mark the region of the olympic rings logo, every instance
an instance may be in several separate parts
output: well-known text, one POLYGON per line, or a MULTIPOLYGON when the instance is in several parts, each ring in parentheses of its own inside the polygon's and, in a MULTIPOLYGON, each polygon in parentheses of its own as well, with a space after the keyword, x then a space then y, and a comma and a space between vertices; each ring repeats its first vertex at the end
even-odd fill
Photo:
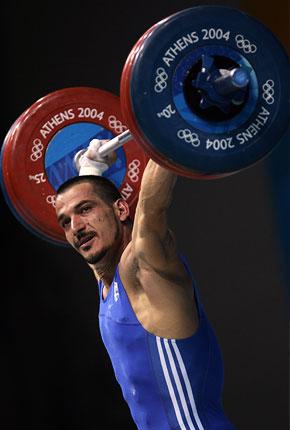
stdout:
POLYGON ((185 140, 186 143, 190 143, 192 146, 196 147, 200 146, 200 142, 201 144, 199 137, 196 133, 192 133, 189 129, 180 129, 177 134, 178 138, 185 140))
POLYGON ((167 83, 168 75, 166 72, 164 68, 160 67, 156 70, 156 74, 155 83, 156 83, 154 87, 155 92, 160 93, 167 87, 167 83))
POLYGON ((247 54, 251 53, 252 54, 256 52, 257 51, 257 47, 255 44, 251 44, 251 42, 247 39, 245 39, 243 35, 239 34, 235 37, 237 47, 241 49, 247 54))
POLYGON ((128 175, 131 181, 135 183, 136 182, 139 180, 139 176, 140 170, 139 168, 141 163, 140 162, 138 159, 134 159, 130 164, 129 162, 128 169, 128 175))
POLYGON ((263 93, 262 95, 267 104, 269 105, 273 104, 275 100, 274 97, 274 92, 275 94, 274 87, 274 81, 270 79, 264 83, 262 87, 263 91, 263 93))
POLYGON ((114 115, 110 115, 108 119, 109 126, 115 130, 116 132, 116 133, 120 134, 128 129, 127 128, 127 127, 123 125, 121 121, 117 119, 114 115))
POLYGON ((46 197, 46 201, 49 205, 50 203, 54 208, 56 205, 56 195, 49 195, 46 197))
POLYGON ((31 161, 35 162, 36 161, 40 158, 42 157, 42 152, 44 148, 43 144, 42 144, 40 139, 36 138, 38 139, 34 139, 32 148, 32 152, 30 156, 31 161))

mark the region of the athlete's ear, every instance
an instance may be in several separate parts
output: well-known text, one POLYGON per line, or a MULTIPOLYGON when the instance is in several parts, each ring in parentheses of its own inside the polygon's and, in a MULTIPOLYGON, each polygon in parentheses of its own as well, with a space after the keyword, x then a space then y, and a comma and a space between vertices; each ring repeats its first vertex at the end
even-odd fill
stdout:
POLYGON ((129 206, 127 202, 123 199, 119 198, 121 199, 116 200, 113 205, 114 209, 114 210, 120 221, 126 221, 127 218, 129 218, 130 212, 129 206))

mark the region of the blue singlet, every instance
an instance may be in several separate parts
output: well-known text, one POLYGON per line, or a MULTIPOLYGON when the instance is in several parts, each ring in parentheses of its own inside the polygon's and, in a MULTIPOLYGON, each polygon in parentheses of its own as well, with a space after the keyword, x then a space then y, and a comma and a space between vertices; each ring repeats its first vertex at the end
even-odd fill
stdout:
MULTIPOLYGON (((99 283, 100 304, 99 317, 100 330, 103 341, 110 357, 116 378, 121 387, 123 395, 130 409, 133 419, 139 430, 235 430, 223 412, 221 397, 223 382, 223 364, 221 354, 215 334, 208 321, 198 296, 198 292, 193 281, 199 317, 199 327, 195 334, 188 338, 179 340, 161 338, 146 331, 137 319, 121 281, 118 267, 106 299, 102 298, 103 283, 99 283)), ((190 274, 187 264, 184 261, 185 266, 190 274)))

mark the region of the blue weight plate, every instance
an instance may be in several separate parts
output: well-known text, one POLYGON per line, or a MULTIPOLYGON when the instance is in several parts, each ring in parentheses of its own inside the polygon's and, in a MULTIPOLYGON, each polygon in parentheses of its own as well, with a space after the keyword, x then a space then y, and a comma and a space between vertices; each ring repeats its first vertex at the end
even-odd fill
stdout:
POLYGON ((134 135, 134 129, 147 147, 151 156, 168 167, 182 175, 196 177, 197 171, 206 178, 235 172, 252 165, 267 155, 278 143, 289 124, 289 65, 288 58, 281 44, 265 26, 254 18, 238 10, 222 6, 199 6, 179 12, 156 24, 135 47, 134 55, 130 54, 122 79, 130 81, 127 94, 121 94, 121 98, 127 98, 127 112, 123 115, 134 135), (231 72, 230 91, 227 87, 228 76, 231 72), (233 85, 241 85, 244 80, 244 86, 236 87, 232 90, 233 85), (232 77, 236 73, 234 82, 232 77), (222 82, 222 87, 217 86, 222 82))

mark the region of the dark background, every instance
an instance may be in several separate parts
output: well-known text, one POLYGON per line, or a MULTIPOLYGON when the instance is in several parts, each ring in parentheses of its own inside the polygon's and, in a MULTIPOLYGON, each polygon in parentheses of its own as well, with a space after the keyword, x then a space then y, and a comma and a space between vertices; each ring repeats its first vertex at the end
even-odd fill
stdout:
MULTIPOLYGON (((179 177, 170 216, 170 223, 176 234, 180 249, 187 257, 198 282, 203 302, 220 341, 224 356, 225 370, 224 402, 226 413, 239 430, 286 430, 288 426, 288 330, 286 297, 289 256, 287 249, 289 226, 287 207, 283 198, 277 201, 279 182, 272 180, 272 174, 284 181, 289 172, 289 164, 285 163, 286 145, 258 164, 231 177, 212 182, 193 181, 179 177)), ((0 308, 1 322, 1 349, 0 384, 2 394, 0 426, 6 430, 24 428, 45 430, 60 429, 92 430, 101 429, 135 429, 113 374, 110 363, 100 339, 97 322, 98 302, 94 277, 82 260, 71 250, 51 245, 31 234, 14 219, 1 194, 1 272, 2 276, 0 308)), ((2 113, 1 136, 2 141, 13 122, 23 111, 41 97, 55 90, 71 86, 93 86, 118 94, 122 67, 134 43, 151 25, 170 14, 199 3, 191 1, 148 1, 135 3, 131 1, 113 2, 98 1, 66 2, 2 2, 2 113)), ((273 31, 289 50, 289 8, 286 1, 266 2, 251 1, 206 2, 236 6, 255 16, 273 31)))

